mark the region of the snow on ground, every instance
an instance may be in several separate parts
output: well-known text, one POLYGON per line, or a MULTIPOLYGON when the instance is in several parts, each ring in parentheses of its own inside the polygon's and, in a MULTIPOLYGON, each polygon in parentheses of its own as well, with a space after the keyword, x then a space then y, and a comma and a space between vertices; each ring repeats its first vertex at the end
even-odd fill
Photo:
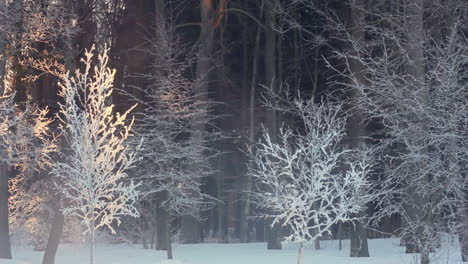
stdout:
MULTIPOLYGON (((118 244, 97 244, 95 262, 97 264, 229 264, 295 264, 297 256, 297 245, 291 244, 285 245, 283 250, 266 250, 266 243, 250 243, 248 244, 218 244, 174 245, 174 254, 175 260, 171 261, 165 260, 166 256, 165 251, 146 250, 140 245, 118 244)), ((310 245, 305 248, 303 264, 410 264, 417 263, 417 254, 404 254, 404 248, 399 246, 399 239, 373 239, 369 241, 370 258, 349 258, 349 241, 343 241, 343 251, 338 251, 338 241, 322 241, 322 250, 316 250, 310 245)), ((57 255, 56 264, 84 264, 89 263, 89 248, 84 245, 61 244, 57 255)), ((451 244, 446 242, 444 247, 434 254, 432 264, 462 264, 460 252, 453 240, 451 244)), ((0 264, 40 264, 42 259, 42 252, 35 252, 28 248, 13 248, 14 261, 4 261, 0 260, 0 264)))

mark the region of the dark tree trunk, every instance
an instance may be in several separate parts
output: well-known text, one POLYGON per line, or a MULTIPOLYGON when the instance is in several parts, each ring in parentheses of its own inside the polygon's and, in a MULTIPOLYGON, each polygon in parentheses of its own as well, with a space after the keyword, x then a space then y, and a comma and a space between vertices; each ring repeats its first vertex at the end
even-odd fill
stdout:
POLYGON ((47 244, 43 258, 42 264, 54 264, 55 262, 55 258, 59 245, 63 230, 65 217, 64 216, 61 211, 59 207, 57 206, 55 210, 55 213, 52 225, 51 230, 47 244))
POLYGON ((267 229, 267 249, 270 250, 280 250, 282 249, 281 238, 281 226, 277 225, 275 225, 271 228, 267 229))
MULTIPOLYGON (((9 224, 8 220, 9 216, 8 201, 9 196, 8 189, 8 182, 9 172, 7 164, 0 164, 0 259, 11 259, 11 249, 9 233, 9 224)), ((3 96, 5 91, 4 83, 6 64, 6 34, 2 31, 0 31, 0 96, 3 96)), ((0 12, 6 12, 6 4, 5 0, 0 0, 0 12)))
MULTIPOLYGON (((256 91, 258 72, 258 64, 260 44, 261 28, 258 27, 256 33, 254 55, 253 53, 252 77, 250 89, 249 112, 249 139, 255 140, 256 120, 255 111, 256 91)), ((244 189, 241 195, 241 201, 242 199, 239 221, 239 234, 241 242, 248 242, 249 238, 248 227, 249 222, 248 219, 251 210, 250 205, 251 207, 250 193, 252 189, 252 178, 251 174, 247 173, 245 178, 244 189)), ((261 17, 263 12, 263 0, 262 5, 258 15, 261 17)), ((252 163, 251 159, 249 162, 252 163)))
MULTIPOLYGON (((369 257, 369 254, 367 238, 367 229, 358 221, 356 221, 350 225, 350 236, 351 240, 350 253, 350 257, 369 257)), ((365 15, 363 11, 365 8, 365 0, 353 0, 351 3, 351 13, 350 17, 351 31, 354 38, 360 43, 364 43, 365 39, 363 30, 365 22, 365 15)), ((366 130, 362 122, 365 117, 361 111, 355 110, 350 118, 349 131, 352 147, 356 148, 363 143, 363 138, 366 134, 366 130)), ((350 67, 353 73, 359 81, 364 82, 363 71, 363 66, 357 61, 354 60, 350 62, 350 67)), ((359 96, 358 91, 352 90, 350 95, 355 105, 359 100, 359 96)), ((366 212, 365 211, 357 213, 361 216, 365 216, 366 212)))
POLYGON ((338 238, 339 244, 339 248, 340 252, 342 250, 342 246, 343 232, 343 223, 340 221, 338 224, 337 238, 338 238))
POLYGON ((184 216, 183 215, 181 224, 182 226, 182 232, 183 236, 182 243, 189 244, 201 243, 202 241, 201 234, 200 225, 198 222, 194 217, 190 216, 184 216))
POLYGON ((265 228, 264 219, 258 219, 255 224, 255 229, 256 241, 259 242, 264 242, 265 240, 265 228))
MULTIPOLYGON (((276 22, 274 9, 276 0, 266 0, 265 9, 265 20, 267 25, 265 28, 265 54, 264 58, 265 74, 265 85, 275 91, 277 90, 277 84, 276 75, 277 71, 276 36, 276 32, 274 29, 276 22)), ((268 230, 267 249, 281 249, 281 226, 276 225, 268 230)), ((266 109, 266 125, 273 141, 277 141, 277 132, 278 128, 277 115, 276 111, 270 109, 266 109)))
MULTIPOLYGON (((468 262, 468 208, 466 208, 466 205, 461 205, 461 207, 465 206, 460 216, 460 221, 462 225, 461 229, 458 235, 461 250, 461 254, 463 262, 468 262)), ((465 190, 465 202, 467 197, 468 199, 468 190, 465 190)))
POLYGON ((11 259, 12 257, 11 252, 11 248, 9 232, 9 214, 8 203, 9 193, 8 188, 9 170, 7 165, 3 164, 4 165, 0 165, 0 259, 11 259))
POLYGON ((368 243, 367 238, 367 228, 363 227, 361 223, 357 222, 351 224, 350 229, 351 242, 350 251, 350 256, 353 257, 369 257, 368 243))
POLYGON ((461 254, 463 263, 464 262, 468 262, 468 232, 466 231, 465 230, 464 234, 460 234, 459 237, 459 241, 461 249, 461 254))
POLYGON ((314 246, 315 250, 319 250, 321 249, 320 238, 316 238, 314 242, 314 246))
MULTIPOLYGON (((422 103, 428 103, 428 96, 427 89, 424 88, 425 78, 424 46, 424 0, 408 0, 404 2, 405 4, 405 23, 408 34, 408 42, 406 48, 409 60, 405 64, 405 71, 411 78, 412 89, 418 93, 419 98, 422 103)), ((428 227, 432 225, 432 215, 431 202, 418 191, 411 191, 409 203, 411 204, 406 205, 409 221, 418 224, 423 224, 428 227)), ((419 226, 418 228, 411 230, 411 239, 406 244, 406 253, 421 252, 421 264, 429 264, 429 243, 423 227, 419 226)), ((415 145, 420 146, 422 152, 429 151, 424 146, 425 142, 421 142, 419 138, 409 138, 415 145)), ((415 123, 421 126, 425 126, 424 121, 418 116, 411 116, 415 123)), ((426 174, 421 180, 425 184, 429 184, 429 176, 426 174)), ((423 164, 414 164, 414 166, 419 166, 423 164)), ((415 189, 411 185, 411 190, 415 189)))
MULTIPOLYGON (((200 39, 196 69, 196 78, 199 83, 196 93, 196 100, 204 102, 208 101, 209 84, 210 78, 209 78, 212 65, 212 60, 214 33, 215 10, 212 1, 208 0, 200 0, 200 13, 201 17, 200 34, 200 39)), ((200 224, 197 219, 191 216, 182 216, 182 232, 184 240, 184 243, 198 243, 202 242, 202 234, 200 224)), ((199 131, 204 131, 206 128, 202 123, 193 127, 194 130, 199 131)), ((192 212, 197 216, 200 212, 192 212)), ((195 208, 192 210, 200 210, 195 208)))
POLYGON ((169 259, 173 259, 173 255, 171 239, 171 233, 172 235, 171 228, 171 215, 167 212, 165 212, 166 217, 165 218, 165 226, 166 224, 165 232, 166 232, 165 234, 167 249, 166 248, 167 254, 167 258, 169 259))
POLYGON ((161 202, 162 204, 162 199, 158 199, 156 202, 156 250, 167 250, 168 248, 168 243, 167 245, 168 238, 166 237, 168 233, 167 216, 166 210, 162 207, 161 202))

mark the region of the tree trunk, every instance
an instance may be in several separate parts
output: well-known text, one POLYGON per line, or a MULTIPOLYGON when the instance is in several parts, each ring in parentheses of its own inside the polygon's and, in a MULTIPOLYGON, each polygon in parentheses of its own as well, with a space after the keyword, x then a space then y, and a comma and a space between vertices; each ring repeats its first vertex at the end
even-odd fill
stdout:
MULTIPOLYGON (((95 244, 95 233, 94 226, 95 228, 94 221, 95 220, 91 221, 90 241, 90 264, 94 264, 94 260, 95 244)), ((91 211, 94 212, 94 209, 91 211)))
POLYGON ((315 250, 320 250, 321 248, 320 242, 320 238, 316 238, 314 241, 314 246, 315 250))
POLYGON ((225 221, 225 214, 227 214, 226 205, 225 207, 226 200, 224 194, 224 185, 225 185, 224 181, 225 175, 223 175, 222 167, 223 168, 225 167, 224 164, 225 159, 220 158, 218 161, 218 169, 219 171, 217 179, 217 196, 220 201, 222 201, 217 204, 217 231, 218 241, 221 243, 226 243, 227 241, 227 235, 225 232, 225 228, 224 228, 227 224, 225 221))
POLYGON ((11 248, 9 232, 9 214, 8 203, 9 193, 8 188, 9 170, 7 164, 2 164, 0 167, 0 259, 11 259, 12 257, 11 252, 11 248))
POLYGON ((140 229, 140 235, 142 242, 143 247, 144 249, 148 249, 151 247, 148 242, 146 234, 148 232, 147 228, 147 224, 145 218, 146 217, 142 214, 141 214, 139 219, 140 229))
MULTIPOLYGON (((266 23, 265 32, 265 54, 264 58, 265 76, 265 85, 275 91, 277 91, 276 70, 277 63, 276 50, 276 33, 274 29, 276 22, 274 10, 276 0, 266 0, 265 9, 265 19, 266 23)), ((267 248, 270 249, 281 249, 281 228, 278 224, 269 229, 268 233, 267 248)), ((276 111, 270 109, 266 109, 266 126, 268 129, 273 142, 277 140, 277 132, 278 128, 276 111)))
POLYGON ((167 249, 167 258, 169 259, 173 259, 172 245, 171 240, 171 215, 167 211, 165 212, 166 218, 165 216, 165 221, 166 229, 165 227, 166 234, 165 234, 167 249))
POLYGON ((163 199, 162 195, 158 195, 158 197, 156 203, 156 250, 167 250, 168 248, 168 243, 167 245, 168 238, 166 237, 168 233, 167 228, 168 228, 167 223, 167 214, 166 210, 162 207, 162 203, 163 199))
POLYGON ((303 242, 300 242, 298 255, 297 264, 301 264, 302 263, 303 249, 303 242))
MULTIPOLYGON (((3 96, 6 91, 5 90, 4 83, 6 67, 7 59, 7 35, 5 31, 4 30, 0 30, 0 96, 3 96)), ((0 0, 0 12, 5 15, 7 11, 6 0, 0 0)))
POLYGON ((353 257, 369 257, 368 245, 367 236, 367 231, 362 225, 362 224, 357 221, 353 223, 351 223, 350 232, 351 237, 350 256, 353 257))
POLYGON ((340 251, 342 250, 342 246, 343 230, 343 223, 340 221, 338 224, 338 229, 337 233, 339 244, 339 249, 340 251))
POLYGON ((256 221, 255 228, 256 242, 264 242, 265 240, 265 224, 264 219, 259 219, 256 221))
MULTIPOLYGON (((273 27, 275 26, 276 20, 274 14, 275 2, 278 0, 264 0, 268 2, 265 6, 265 21, 267 26, 265 28, 265 54, 264 58, 265 74, 265 86, 270 87, 273 91, 277 91, 276 68, 277 64, 276 45, 276 33, 273 27)), ((266 125, 273 140, 276 141, 277 135, 277 111, 270 109, 266 109, 266 125)))
POLYGON ((65 218, 60 209, 61 209, 59 205, 55 209, 55 213, 46 249, 43 258, 42 264, 54 264, 55 260, 56 252, 57 252, 60 241, 62 235, 64 223, 65 218))
POLYGON ((468 262, 468 233, 465 229, 464 233, 459 235, 459 240, 461 251, 462 261, 464 262, 468 262))
MULTIPOLYGON (((405 73, 412 77, 410 83, 414 91, 418 91, 418 96, 422 103, 428 103, 428 95, 427 90, 423 88, 425 81, 424 44, 424 28, 423 21, 424 11, 423 13, 424 0, 405 0, 405 25, 408 36, 408 43, 405 48, 406 48, 409 61, 405 63, 405 73)), ((430 226, 432 221, 431 208, 430 202, 417 191, 410 192, 411 199, 410 204, 407 205, 409 218, 409 221, 413 221, 420 225, 422 220, 426 226, 430 226)), ((419 227, 415 230, 411 230, 411 239, 406 244, 406 253, 421 252, 421 264, 427 264, 429 261, 429 253, 428 242, 424 234, 423 227, 419 227)), ((423 120, 418 116, 412 116, 411 118, 417 124, 421 126, 425 125, 423 120)), ((425 142, 420 142, 420 138, 410 138, 416 146, 423 146, 425 142)), ((424 184, 429 184, 429 175, 425 174, 423 178, 424 184)), ((425 147, 421 147, 421 151, 428 151, 425 147)), ((423 164, 415 164, 416 167, 423 164)))
MULTIPOLYGON (((460 221, 462 225, 459 234, 458 238, 459 240, 461 251, 462 261, 464 262, 468 262, 468 208, 466 208, 466 205, 460 205, 461 208, 463 208, 460 217, 460 221)), ((465 202, 468 198, 468 190, 465 190, 465 202)))
MULTIPOLYGON (((267 236, 267 249, 270 250, 280 250, 282 249, 281 238, 281 226, 277 224, 272 227, 268 229, 267 236)), ((269 224, 268 226, 270 227, 271 225, 269 224)))
MULTIPOLYGON (((0 259, 11 259, 11 248, 9 232, 9 213, 8 204, 9 192, 8 188, 9 170, 7 164, 0 164, 0 259)), ((5 90, 4 84, 6 65, 6 54, 7 56, 6 47, 6 35, 4 31, 0 31, 0 96, 3 96, 6 91, 5 90)), ((0 12, 5 13, 6 11, 6 0, 0 0, 0 12)))
MULTIPOLYGON (((196 69, 196 77, 198 84, 198 88, 196 91, 196 100, 203 102, 208 101, 209 83, 210 78, 209 77, 212 64, 211 59, 213 49, 214 29, 213 21, 214 13, 214 9, 212 1, 208 0, 200 0, 201 24, 199 47, 196 69)), ((200 226, 197 220, 191 216, 182 216, 182 232, 184 239, 184 243, 200 243, 202 240, 200 226)), ((193 127, 194 130, 199 131, 203 131, 207 128, 201 123, 193 127)), ((192 212, 196 215, 200 212, 192 212)), ((198 208, 193 210, 199 210, 198 208)))
MULTIPOLYGON (((250 90, 249 111, 249 136, 248 134, 250 140, 255 140, 255 132, 256 128, 255 121, 255 101, 256 91, 258 72, 258 62, 260 45, 261 29, 259 26, 256 33, 255 45, 252 69, 252 77, 250 90)), ((252 177, 248 172, 245 181, 245 188, 242 193, 242 203, 239 220, 240 224, 239 228, 240 238, 241 242, 249 242, 248 225, 248 218, 250 214, 250 193, 252 189, 252 177)), ((263 11, 263 1, 259 12, 260 18, 263 11)), ((250 159, 249 163, 253 162, 250 159)))
MULTIPOLYGON (((367 238, 367 229, 358 221, 351 224, 350 233, 351 242, 350 251, 350 257, 369 257, 369 254, 367 238)), ((365 7, 365 0, 353 0, 351 4, 351 30, 353 37, 360 43, 365 43, 365 38, 363 30, 365 22, 365 15, 363 11, 365 7)), ((364 117, 362 112, 357 107, 350 117, 349 131, 352 147, 355 148, 359 147, 363 142, 363 138, 366 134, 365 128, 363 122, 364 117)), ((350 62, 350 69, 360 82, 364 82, 363 72, 363 68, 362 64, 355 60, 350 62)), ((352 90, 350 93, 350 98, 352 98, 354 106, 355 104, 356 106, 360 96, 356 90, 352 90)), ((365 216, 366 212, 365 211, 357 213, 360 216, 365 216)))

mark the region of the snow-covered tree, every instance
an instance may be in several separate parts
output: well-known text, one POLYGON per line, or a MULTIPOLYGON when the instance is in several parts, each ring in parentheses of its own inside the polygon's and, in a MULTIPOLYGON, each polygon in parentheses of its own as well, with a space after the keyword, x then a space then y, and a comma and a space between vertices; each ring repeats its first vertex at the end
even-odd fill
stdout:
MULTIPOLYGON (((11 127, 10 148, 7 153, 10 153, 10 162, 15 161, 10 166, 15 171, 16 175, 9 180, 9 209, 10 213, 9 218, 10 227, 13 235, 23 232, 31 235, 32 242, 37 250, 45 246, 44 235, 47 230, 45 220, 43 217, 45 212, 44 201, 48 200, 47 195, 48 193, 45 187, 47 177, 43 177, 45 171, 51 167, 53 157, 50 155, 58 150, 56 137, 51 132, 51 127, 52 119, 45 117, 49 114, 47 109, 39 110, 33 110, 34 106, 28 101, 22 111, 16 106, 12 107, 15 114, 15 125, 11 127)), ((52 196, 48 199, 53 199, 52 196)))
POLYGON ((355 214, 362 210, 373 197, 371 183, 368 179, 372 164, 370 157, 370 150, 355 150, 347 148, 344 141, 345 137, 346 116, 343 112, 342 105, 324 102, 316 104, 311 101, 296 100, 292 101, 288 99, 285 106, 281 106, 277 109, 297 119, 300 124, 298 130, 283 126, 280 130, 277 142, 272 141, 268 131, 263 130, 263 136, 255 146, 250 149, 254 165, 249 169, 257 183, 257 188, 253 195, 253 199, 257 207, 266 213, 262 216, 273 220, 272 225, 277 223, 288 228, 291 233, 285 240, 300 243, 298 262, 301 263, 303 243, 314 240, 325 233, 329 233, 333 224, 359 219, 355 214))
POLYGON ((127 144, 127 140, 131 135, 133 120, 127 120, 129 113, 133 107, 121 114, 115 113, 114 106, 109 103, 113 90, 113 83, 115 71, 108 68, 108 49, 97 55, 97 65, 93 67, 94 47, 85 51, 85 57, 81 60, 84 67, 83 71, 77 70, 60 81, 60 94, 64 102, 59 104, 59 117, 67 147, 63 151, 63 160, 56 163, 52 171, 61 190, 67 204, 63 210, 63 214, 79 217, 85 228, 85 233, 90 233, 91 253, 91 263, 93 263, 95 231, 102 227, 107 227, 114 233, 114 224, 120 224, 120 218, 127 215, 138 216, 138 212, 135 204, 138 198, 137 185, 128 179, 127 171, 133 167, 137 160, 136 151, 130 150, 127 144))
POLYGON ((51 154, 57 150, 55 143, 54 136, 50 134, 50 125, 52 120, 47 117, 48 109, 38 109, 29 101, 19 104, 14 101, 14 97, 15 93, 10 90, 8 85, 8 81, 5 81, 6 88, 0 99, 0 165, 1 169, 0 182, 2 199, 7 199, 8 203, 2 204, 1 208, 0 233, 2 237, 0 244, 0 258, 11 258, 9 232, 9 222, 14 222, 20 218, 25 220, 25 214, 20 210, 15 210, 17 206, 21 207, 20 204, 22 200, 20 196, 26 185, 26 184, 33 174, 51 165, 51 154), (13 170, 17 171, 18 175, 9 181, 9 173, 13 170), (9 212, 13 212, 12 217, 9 217, 9 212))
MULTIPOLYGON (((408 1, 404 6, 405 14, 397 10, 376 9, 364 11, 379 22, 367 25, 364 32, 373 40, 365 42, 355 38, 342 26, 337 23, 334 27, 341 39, 350 44, 347 49, 337 52, 338 58, 344 62, 345 70, 336 69, 342 83, 360 94, 357 104, 371 122, 379 123, 384 128, 379 132, 381 154, 385 161, 385 171, 381 188, 385 190, 379 202, 375 220, 379 221, 384 217, 400 214, 403 224, 400 232, 408 253, 421 253, 421 264, 430 263, 430 252, 439 245, 441 232, 459 233, 466 237, 467 223, 463 215, 468 203, 466 192, 468 187, 466 161, 468 147, 467 134, 468 93, 467 82, 468 49, 466 34, 466 11, 468 7, 465 1, 408 1), (352 64, 361 64, 359 75, 352 73, 352 64), (426 23, 425 20, 436 20, 444 23, 426 23)), ((468 239, 464 237, 464 245, 466 249, 468 239)))
POLYGON ((157 240, 164 244, 168 252, 168 258, 172 258, 171 243, 171 218, 179 216, 189 216, 201 220, 200 212, 213 204, 214 199, 201 191, 203 180, 213 172, 210 162, 210 158, 217 153, 209 146, 220 137, 220 133, 197 129, 197 127, 210 125, 215 117, 210 113, 214 103, 210 101, 198 100, 200 95, 198 91, 200 83, 185 76, 194 64, 195 60, 183 53, 191 51, 182 44, 170 27, 161 22, 155 29, 155 36, 149 42, 149 48, 146 52, 154 59, 149 73, 143 76, 150 84, 143 92, 142 99, 138 99, 140 109, 135 127, 135 134, 144 139, 145 147, 140 152, 142 166, 135 172, 137 179, 143 181, 142 200, 151 203, 155 202, 158 208, 156 214, 163 216, 156 219, 166 223, 156 223, 164 228, 158 228, 158 236, 166 238, 166 241, 157 240))

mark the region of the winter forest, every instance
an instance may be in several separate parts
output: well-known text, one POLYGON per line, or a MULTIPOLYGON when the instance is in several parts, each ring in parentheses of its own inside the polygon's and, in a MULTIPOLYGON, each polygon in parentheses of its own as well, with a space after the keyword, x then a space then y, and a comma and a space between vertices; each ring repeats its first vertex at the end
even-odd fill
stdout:
POLYGON ((172 263, 177 264, 283 263, 426 264, 460 264, 468 261, 468 0, 0 0, 0 211, 0 263, 11 264, 118 264, 172 263))

